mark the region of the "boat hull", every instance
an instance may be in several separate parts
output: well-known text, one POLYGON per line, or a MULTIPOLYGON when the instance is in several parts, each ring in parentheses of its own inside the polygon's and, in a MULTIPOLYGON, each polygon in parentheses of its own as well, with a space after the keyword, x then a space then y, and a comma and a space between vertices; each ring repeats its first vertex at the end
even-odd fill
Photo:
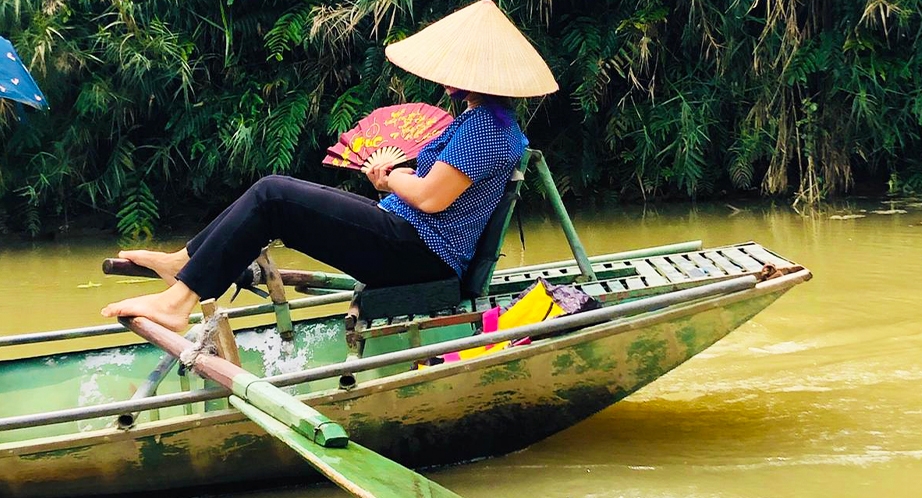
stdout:
MULTIPOLYGON (((655 380, 739 327, 799 282, 810 277, 807 271, 758 284, 754 289, 612 321, 467 361, 361 381, 354 390, 322 389, 319 384, 295 386, 304 401, 345 426, 352 439, 405 465, 419 467, 445 464, 507 453, 530 445, 587 418, 655 380)), ((128 431, 102 428, 41 438, 0 443, 0 497, 51 497, 130 493, 292 478, 305 481, 320 479, 299 457, 234 410, 220 410, 145 422, 128 431)))

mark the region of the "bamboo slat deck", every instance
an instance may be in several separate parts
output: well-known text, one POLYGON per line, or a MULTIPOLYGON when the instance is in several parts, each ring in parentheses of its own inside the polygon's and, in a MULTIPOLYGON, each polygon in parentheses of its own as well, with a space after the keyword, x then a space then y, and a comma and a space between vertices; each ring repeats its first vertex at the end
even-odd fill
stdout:
POLYGON ((739 276, 759 274, 767 263, 779 268, 791 267, 795 264, 772 253, 757 243, 750 242, 744 244, 678 254, 625 260, 591 265, 599 278, 597 282, 582 283, 576 282, 579 276, 579 269, 575 265, 551 270, 505 275, 493 279, 491 289, 497 289, 493 296, 477 300, 476 309, 483 309, 508 303, 522 288, 540 276, 552 283, 572 283, 589 294, 603 301, 637 298, 739 276))
MULTIPOLYGON (((741 276, 760 274, 765 264, 771 264, 778 268, 787 268, 795 265, 770 252, 757 243, 751 242, 744 244, 663 256, 655 256, 592 264, 593 269, 599 280, 592 282, 577 282, 580 276, 579 268, 575 265, 535 271, 508 273, 493 278, 491 282, 491 296, 477 299, 473 309, 481 311, 497 306, 507 306, 515 296, 541 276, 552 284, 566 283, 574 285, 602 302, 629 300, 697 286, 741 276)), ((409 323, 425 324, 431 321, 440 322, 445 317, 413 316, 397 316, 383 319, 376 319, 366 325, 364 334, 371 338, 406 330, 409 323)))
POLYGON ((747 275, 759 275, 767 263, 779 268, 792 267, 793 263, 771 253, 756 243, 749 243, 669 255, 654 255, 631 259, 598 262, 590 264, 599 281, 579 282, 582 275, 577 264, 542 269, 500 273, 491 280, 490 296, 477 299, 472 306, 464 303, 456 310, 447 310, 430 315, 400 315, 363 321, 356 330, 366 339, 387 336, 412 330, 415 338, 421 330, 444 326, 453 323, 468 323, 478 321, 478 312, 497 306, 507 306, 516 296, 540 277, 553 284, 572 284, 602 302, 627 301, 747 275))

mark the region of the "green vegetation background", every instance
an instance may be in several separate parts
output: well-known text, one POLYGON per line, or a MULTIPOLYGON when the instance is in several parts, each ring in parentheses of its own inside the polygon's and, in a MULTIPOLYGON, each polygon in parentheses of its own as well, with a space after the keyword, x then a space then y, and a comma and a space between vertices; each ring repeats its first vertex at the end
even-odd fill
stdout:
MULTIPOLYGON (((12 40, 51 102, 51 112, 19 112, 10 101, 0 100, 0 232, 41 233, 43 221, 103 212, 124 236, 143 237, 189 207, 220 209, 260 176, 279 172, 359 191, 368 188, 360 175, 322 168, 323 149, 375 107, 406 101, 423 101, 448 106, 439 88, 387 64, 382 49, 468 2, 411 0, 294 1, 188 0, 13 0, 0 3, 0 33, 12 40)), ((762 194, 810 204, 859 186, 896 191, 922 191, 919 132, 922 124, 921 0, 570 0, 500 0, 499 4, 547 59, 562 88, 556 95, 520 103, 518 112, 534 147, 545 150, 564 198, 601 202, 762 194)), ((533 181, 526 195, 540 199, 541 188, 533 181)))

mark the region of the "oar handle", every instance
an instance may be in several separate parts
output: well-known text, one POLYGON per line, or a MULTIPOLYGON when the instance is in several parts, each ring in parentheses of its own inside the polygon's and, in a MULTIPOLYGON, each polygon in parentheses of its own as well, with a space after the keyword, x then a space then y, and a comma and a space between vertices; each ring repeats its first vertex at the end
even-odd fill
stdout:
MULTIPOLYGON (((289 286, 298 286, 342 290, 352 290, 357 282, 348 275, 315 271, 307 271, 280 269, 278 271, 284 285, 289 286)), ((158 278, 159 276, 151 269, 138 265, 127 259, 119 258, 108 258, 103 260, 102 269, 103 273, 109 275, 115 275, 158 278)), ((253 281, 252 273, 248 270, 238 278, 239 282, 248 284, 253 281)), ((264 275, 257 284, 265 284, 264 275)))
POLYGON ((143 277, 158 278, 157 273, 150 269, 136 264, 127 259, 119 258, 106 258, 102 264, 102 270, 104 274, 111 275, 118 275, 138 277, 143 277))

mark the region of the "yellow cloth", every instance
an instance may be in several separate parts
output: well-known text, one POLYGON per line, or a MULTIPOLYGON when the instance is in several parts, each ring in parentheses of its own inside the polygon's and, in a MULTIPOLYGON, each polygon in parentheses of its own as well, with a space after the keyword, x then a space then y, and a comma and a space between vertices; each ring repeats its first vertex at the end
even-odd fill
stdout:
MULTIPOLYGON (((511 307, 500 315, 498 321, 498 330, 510 329, 516 327, 536 323, 564 314, 564 310, 557 305, 549 295, 543 281, 539 281, 531 290, 511 307)), ((445 355, 446 362, 470 359, 499 351, 511 346, 511 341, 504 341, 499 343, 486 346, 471 348, 457 352, 457 359, 453 358, 452 354, 445 355)), ((422 364, 419 368, 426 368, 422 364)))

